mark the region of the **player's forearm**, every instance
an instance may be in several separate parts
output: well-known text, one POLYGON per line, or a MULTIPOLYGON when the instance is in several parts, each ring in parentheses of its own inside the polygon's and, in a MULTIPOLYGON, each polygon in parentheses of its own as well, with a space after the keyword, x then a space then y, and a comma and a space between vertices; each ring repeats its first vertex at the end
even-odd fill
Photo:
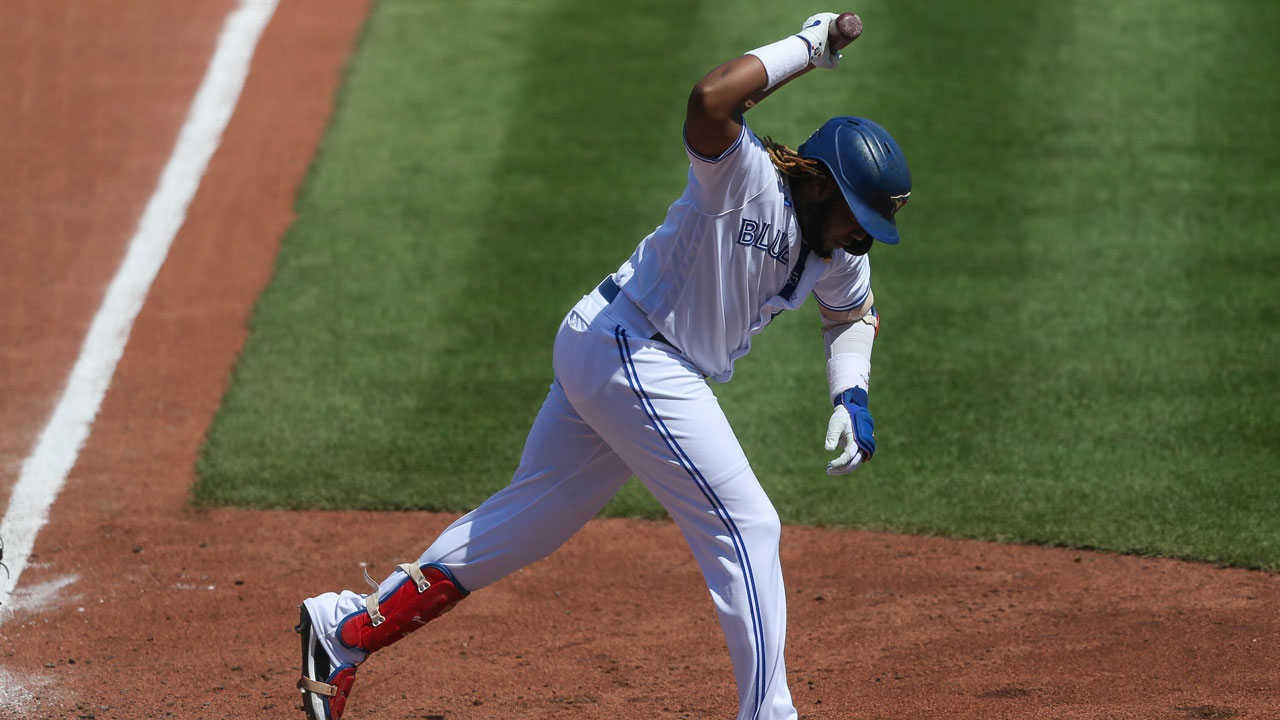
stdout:
MULTIPOLYGON (((812 69, 814 62, 830 55, 827 51, 830 21, 814 16, 809 19, 818 21, 812 26, 803 28, 800 33, 752 50, 711 70, 694 88, 690 98, 691 115, 697 112, 712 118, 726 120, 757 102, 769 93, 812 69)), ((842 38, 837 28, 830 31, 832 43, 841 47, 852 40, 842 38)), ((825 61, 828 67, 835 65, 832 61, 825 61)))
POLYGON ((801 35, 794 35, 751 51, 747 55, 757 58, 765 70, 767 81, 765 85, 744 98, 738 109, 742 111, 749 109, 789 82, 807 73, 815 67, 812 63, 815 56, 815 44, 801 35))
POLYGON ((825 325, 824 338, 827 350, 827 372, 833 410, 827 429, 825 449, 829 451, 842 450, 841 454, 827 464, 827 474, 841 475, 852 471, 871 458, 875 452, 874 423, 869 410, 869 376, 871 368, 871 352, 876 333, 876 317, 872 308, 867 315, 853 321, 825 325))
POLYGON ((843 324, 827 326, 824 330, 824 343, 826 347, 827 371, 830 394, 833 404, 845 390, 856 387, 868 390, 873 345, 876 335, 875 316, 869 314, 866 318, 843 324))
POLYGON ((741 130, 741 113, 751 107, 790 79, 807 71, 810 57, 809 44, 798 36, 792 36, 728 61, 711 70, 693 87, 688 102, 685 130, 686 141, 692 149, 705 156, 716 157, 733 144, 741 130))
POLYGON ((861 32, 861 22, 848 13, 841 31, 840 17, 830 12, 809 17, 799 33, 758 48, 718 66, 705 75, 693 88, 688 101, 684 138, 691 149, 703 156, 718 157, 735 143, 742 129, 741 113, 787 82, 816 66, 833 68, 838 58, 837 50, 846 45, 861 32))
POLYGON ((830 393, 834 402, 844 391, 852 387, 862 387, 865 391, 869 386, 870 360, 874 341, 878 334, 879 317, 874 307, 874 293, 868 292, 863 303, 859 306, 847 311, 830 310, 820 305, 830 393))
POLYGON ((752 108, 770 95, 793 80, 804 75, 814 68, 814 65, 809 65, 777 83, 766 88, 758 91, 749 96, 741 107, 741 111, 744 112, 752 108))
POLYGON ((758 58, 766 69, 768 80, 766 87, 754 93, 746 99, 740 109, 746 111, 789 82, 807 73, 815 67, 834 68, 839 58, 839 52, 862 33, 861 19, 849 12, 838 16, 832 13, 822 13, 809 17, 800 33, 747 53, 758 58))
POLYGON ((727 120, 752 107, 780 87, 812 70, 809 44, 797 35, 757 49, 714 68, 694 87, 690 97, 690 114, 701 113, 714 119, 727 120))

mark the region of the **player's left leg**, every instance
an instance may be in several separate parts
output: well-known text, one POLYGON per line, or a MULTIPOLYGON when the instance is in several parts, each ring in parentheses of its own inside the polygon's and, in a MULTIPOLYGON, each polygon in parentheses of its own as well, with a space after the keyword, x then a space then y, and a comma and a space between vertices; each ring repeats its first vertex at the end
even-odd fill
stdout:
POLYGON ((437 565, 419 565, 406 563, 397 571, 404 581, 393 582, 388 590, 361 596, 351 592, 327 593, 304 601, 296 631, 302 635, 302 676, 297 685, 303 693, 303 706, 309 720, 340 720, 355 678, 357 666, 370 654, 395 642, 449 610, 468 594, 444 567, 437 565))
POLYGON ((304 706, 311 720, 334 720, 341 716, 358 665, 371 653, 396 641, 445 612, 473 590, 479 589, 551 553, 602 508, 632 473, 608 446, 577 414, 557 381, 551 388, 529 434, 520 463, 511 483, 446 529, 416 563, 402 565, 366 596, 347 590, 306 599, 298 629, 303 635, 303 674, 304 706))

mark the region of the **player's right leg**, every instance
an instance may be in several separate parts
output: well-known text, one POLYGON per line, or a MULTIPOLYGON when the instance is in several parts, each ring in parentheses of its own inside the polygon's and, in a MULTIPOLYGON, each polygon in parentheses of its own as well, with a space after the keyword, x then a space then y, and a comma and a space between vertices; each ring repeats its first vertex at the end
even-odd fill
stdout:
POLYGON ((739 699, 739 720, 793 720, 798 717, 787 686, 784 659, 786 607, 779 553, 781 527, 777 513, 756 478, 716 398, 700 372, 663 340, 653 338, 653 328, 623 294, 617 294, 593 325, 593 333, 572 345, 575 351, 557 370, 574 381, 564 383, 569 397, 582 416, 638 476, 671 514, 699 563, 716 608, 732 660, 739 699))
POLYGON ((303 706, 311 720, 339 720, 358 665, 372 652, 392 643, 448 610, 472 590, 479 589, 551 553, 596 514, 632 473, 576 412, 557 381, 551 388, 526 441, 519 466, 511 483, 446 529, 415 564, 402 565, 367 596, 348 591, 324 594, 305 600, 299 630, 303 635, 303 706))
POLYGON ((739 701, 738 720, 793 720, 798 716, 787 685, 785 666, 786 602, 779 552, 781 525, 777 513, 754 474, 716 398, 696 370, 691 371, 654 341, 632 341, 620 333, 617 342, 623 356, 624 379, 609 390, 622 398, 608 404, 611 413, 583 412, 671 515, 696 558, 712 597, 733 665, 739 701))

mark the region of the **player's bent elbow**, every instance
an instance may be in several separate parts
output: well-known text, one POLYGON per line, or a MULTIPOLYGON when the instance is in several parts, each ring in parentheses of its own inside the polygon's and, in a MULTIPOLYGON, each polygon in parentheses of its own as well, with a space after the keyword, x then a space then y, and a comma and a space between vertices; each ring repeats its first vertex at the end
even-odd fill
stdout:
POLYGON ((690 93, 687 108, 687 117, 690 122, 702 119, 713 125, 721 125, 735 121, 742 105, 753 93, 764 88, 767 83, 767 76, 756 57, 743 56, 729 61, 713 69, 697 82, 690 93))
MULTIPOLYGON (((874 293, 868 292, 866 299, 860 306, 846 311, 838 311, 819 305, 820 313, 824 327, 824 331, 835 329, 840 326, 847 325, 863 320, 870 312, 874 304, 874 293)), ((871 322, 869 319, 864 322, 871 322)))
POLYGON ((686 126, 699 127, 720 124, 727 118, 728 114, 718 102, 717 92, 707 77, 693 87, 688 98, 686 116, 686 126))

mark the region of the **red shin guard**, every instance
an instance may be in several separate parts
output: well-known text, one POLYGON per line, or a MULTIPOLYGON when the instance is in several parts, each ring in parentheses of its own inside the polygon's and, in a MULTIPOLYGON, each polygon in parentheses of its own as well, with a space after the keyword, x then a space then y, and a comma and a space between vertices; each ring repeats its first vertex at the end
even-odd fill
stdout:
POLYGON ((419 568, 410 562, 399 566, 409 576, 384 599, 379 602, 377 591, 366 597, 366 610, 347 617, 339 625, 337 635, 341 643, 349 648, 369 653, 374 652, 394 643, 452 608, 468 594, 456 582, 448 571, 438 565, 426 565, 419 568))

